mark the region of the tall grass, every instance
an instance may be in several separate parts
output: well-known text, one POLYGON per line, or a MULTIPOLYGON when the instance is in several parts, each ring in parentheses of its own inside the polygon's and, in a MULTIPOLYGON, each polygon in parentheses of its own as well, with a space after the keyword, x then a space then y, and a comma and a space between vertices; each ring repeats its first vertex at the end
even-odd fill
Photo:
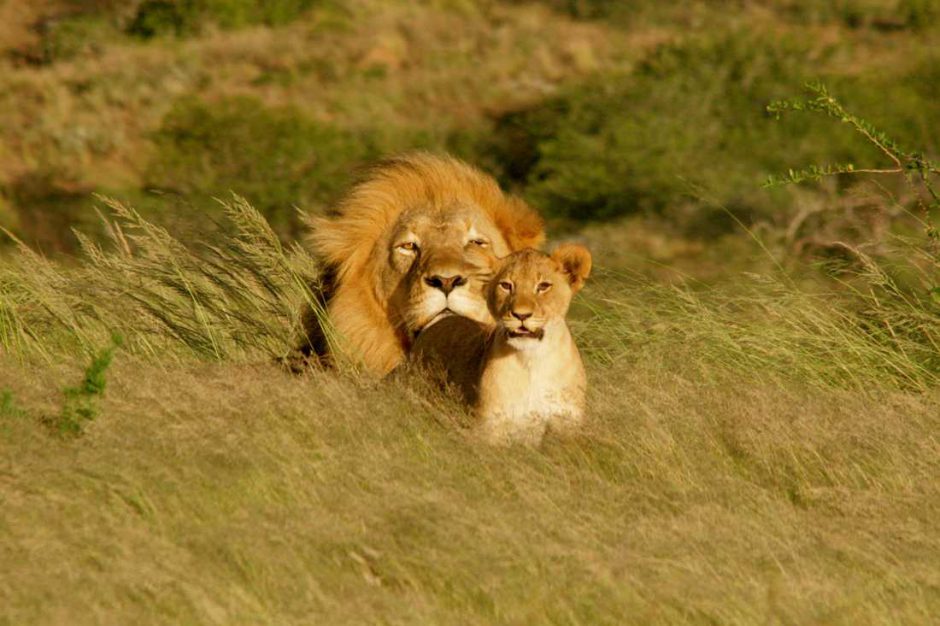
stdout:
POLYGON ((772 382, 790 381, 813 386, 862 390, 870 385, 925 390, 938 383, 938 373, 930 348, 913 337, 891 337, 886 330, 866 323, 855 300, 844 293, 806 291, 784 279, 754 275, 741 277, 734 287, 691 288, 687 285, 665 286, 640 279, 614 275, 594 286, 594 294, 578 305, 590 313, 573 324, 580 344, 591 359, 607 364, 660 362, 667 367, 678 359, 706 379, 716 380, 735 375, 741 380, 772 382))
POLYGON ((835 243, 851 254, 862 287, 855 287, 856 296, 863 306, 861 313, 866 322, 867 331, 891 344, 906 354, 917 354, 916 358, 935 371, 940 367, 940 234, 934 222, 940 211, 940 192, 937 187, 940 179, 940 165, 923 152, 909 149, 867 120, 851 112, 820 83, 811 83, 806 86, 808 97, 774 102, 767 109, 779 118, 783 113, 800 112, 820 115, 845 125, 864 139, 884 163, 872 166, 841 162, 789 170, 786 175, 769 177, 765 186, 790 185, 836 177, 883 176, 902 178, 910 188, 913 200, 907 211, 919 225, 921 232, 917 237, 896 238, 892 254, 876 256, 856 247, 840 242, 835 243))
MULTIPOLYGON (((64 353, 92 353, 115 332, 125 337, 128 351, 156 361, 204 360, 248 362, 289 356, 299 341, 304 308, 325 319, 317 294, 319 266, 299 244, 284 247, 262 216, 243 199, 236 197, 223 203, 225 222, 215 243, 185 244, 120 202, 104 199, 109 215, 103 219, 111 244, 103 247, 79 235, 85 255, 79 266, 65 266, 44 258, 21 244, 19 252, 0 264, 0 340, 5 349, 26 359, 38 355, 49 361, 64 353)), ((588 356, 598 364, 679 358, 696 364, 706 376, 730 373, 861 390, 872 383, 893 388, 926 389, 935 383, 937 372, 930 349, 913 336, 896 336, 860 316, 855 301, 844 295, 813 295, 782 279, 756 278, 707 289, 669 286, 631 277, 614 269, 601 272, 579 305, 574 328, 588 356)))
POLYGON ((240 197, 223 202, 225 226, 233 231, 214 242, 185 245, 166 230, 147 221, 134 210, 115 200, 101 199, 111 214, 103 218, 111 245, 100 245, 78 233, 85 257, 77 267, 56 264, 19 243, 19 251, 0 266, 0 341, 5 349, 22 356, 38 354, 50 360, 56 352, 77 350, 91 352, 116 332, 126 337, 129 351, 161 360, 191 357, 214 360, 253 360, 286 356, 297 342, 304 304, 316 311, 317 264, 300 245, 284 246, 262 216, 240 197))

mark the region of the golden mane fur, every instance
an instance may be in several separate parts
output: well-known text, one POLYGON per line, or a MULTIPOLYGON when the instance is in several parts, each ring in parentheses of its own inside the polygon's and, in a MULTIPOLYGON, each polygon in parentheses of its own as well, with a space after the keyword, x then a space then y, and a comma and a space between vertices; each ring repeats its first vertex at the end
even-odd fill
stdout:
MULTIPOLYGON (((516 250, 540 245, 544 237, 542 219, 521 200, 504 194, 492 178, 454 158, 423 153, 414 153, 383 161, 371 168, 326 217, 312 219, 310 240, 316 254, 324 265, 328 279, 323 297, 329 319, 341 340, 344 351, 371 371, 383 375, 397 366, 408 352, 413 335, 421 329, 409 328, 391 295, 399 287, 395 281, 420 281, 412 270, 400 275, 391 273, 385 266, 393 253, 386 249, 406 212, 410 219, 432 215, 446 220, 452 207, 459 207, 462 220, 468 215, 482 228, 495 229, 491 249, 486 254, 500 255, 516 250)), ((323 352, 322 328, 308 328, 309 342, 323 352)), ((466 290, 482 291, 482 287, 471 285, 466 290)), ((432 255, 436 250, 430 249, 421 253, 432 255)))

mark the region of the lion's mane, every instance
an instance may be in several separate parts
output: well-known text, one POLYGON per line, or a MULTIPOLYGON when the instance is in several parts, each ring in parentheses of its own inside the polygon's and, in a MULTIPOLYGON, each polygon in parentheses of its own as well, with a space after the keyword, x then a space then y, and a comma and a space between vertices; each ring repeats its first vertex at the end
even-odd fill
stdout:
MULTIPOLYGON (((512 251, 540 245, 544 238, 543 221, 537 213, 521 200, 505 194, 491 177, 454 158, 423 153, 414 153, 382 161, 369 169, 327 216, 310 219, 310 242, 324 269, 322 298, 330 323, 340 337, 344 351, 375 373, 384 375, 400 363, 410 347, 408 332, 393 323, 388 302, 382 300, 381 272, 377 271, 375 250, 406 208, 425 207, 430 211, 459 201, 475 207, 497 227, 512 251)), ((329 358, 325 333, 316 316, 308 316, 306 344, 321 356, 329 358)))

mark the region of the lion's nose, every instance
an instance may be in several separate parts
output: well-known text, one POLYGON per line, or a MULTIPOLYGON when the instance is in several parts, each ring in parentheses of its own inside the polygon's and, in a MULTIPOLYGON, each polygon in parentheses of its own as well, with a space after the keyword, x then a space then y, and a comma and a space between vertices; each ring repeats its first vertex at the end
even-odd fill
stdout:
POLYGON ((448 276, 434 275, 433 276, 425 277, 425 282, 432 287, 440 290, 446 295, 450 293, 455 288, 465 284, 468 280, 464 277, 459 275, 448 276))
POLYGON ((520 322, 524 322, 524 321, 532 316, 532 312, 522 312, 513 310, 511 312, 512 316, 519 320, 520 322))

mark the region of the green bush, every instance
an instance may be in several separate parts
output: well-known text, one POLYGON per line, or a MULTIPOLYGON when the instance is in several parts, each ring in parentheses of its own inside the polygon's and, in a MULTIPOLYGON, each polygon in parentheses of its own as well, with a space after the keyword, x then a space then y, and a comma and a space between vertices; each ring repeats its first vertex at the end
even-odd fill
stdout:
POLYGON ((940 209, 940 162, 935 162, 922 152, 906 147, 867 120, 849 111, 821 84, 808 84, 807 97, 777 101, 768 106, 768 111, 777 117, 794 112, 814 114, 846 125, 866 141, 889 162, 886 166, 874 167, 849 163, 812 164, 799 170, 789 169, 784 176, 770 176, 767 186, 815 181, 831 176, 879 175, 900 178, 911 187, 923 232, 921 237, 904 237, 900 251, 880 258, 849 247, 863 285, 856 292, 863 306, 861 314, 867 329, 873 336, 893 345, 907 341, 910 353, 929 371, 940 371, 940 247, 940 234, 934 222, 940 209))
POLYGON ((852 28, 872 28, 882 30, 899 30, 904 29, 919 30, 932 27, 936 18, 940 15, 940 0, 841 0, 834 2, 819 2, 815 0, 788 0, 773 3, 781 14, 802 24, 839 24, 852 28))
MULTIPOLYGON (((784 169, 796 159, 814 161, 847 160, 867 149, 863 140, 815 119, 803 118, 785 128, 769 123, 763 106, 803 82, 824 59, 808 59, 804 44, 763 34, 733 33, 719 37, 695 38, 681 45, 662 45, 642 61, 631 74, 602 76, 531 109, 509 114, 497 122, 494 143, 488 147, 505 182, 523 187, 528 198, 553 216, 575 220, 606 219, 637 212, 658 213, 681 210, 694 229, 706 234, 720 228, 726 208, 742 219, 776 216, 787 210, 789 197, 785 191, 767 195, 758 187, 767 174, 784 169)), ((840 91, 864 95, 860 101, 876 102, 889 88, 893 96, 905 100, 905 118, 892 113, 892 132, 903 138, 915 136, 940 118, 933 87, 916 79, 938 70, 926 63, 906 73, 875 80, 846 79, 834 81, 840 91)))
POLYGON ((797 24, 842 25, 851 28, 870 28, 882 30, 919 30, 933 27, 940 12, 940 0, 838 0, 831 2, 820 2, 816 0, 765 0, 761 2, 702 0, 678 3, 666 3, 643 0, 626 3, 620 0, 541 0, 553 9, 579 19, 603 20, 627 26, 655 23, 686 23, 704 26, 703 22, 712 22, 720 11, 743 13, 749 5, 760 4, 762 8, 797 24))
POLYGON ((196 29, 197 24, 191 18, 187 20, 182 4, 166 0, 148 0, 142 4, 126 29, 129 34, 146 39, 158 36, 180 35, 196 29))
POLYGON ((64 17, 47 20, 39 25, 40 36, 39 47, 35 60, 42 63, 51 63, 62 60, 67 60, 79 56, 99 53, 104 44, 121 36, 120 31, 108 16, 96 10, 89 10, 64 17))
POLYGON ((143 38, 171 35, 180 36, 198 33, 208 24, 214 24, 222 28, 238 28, 253 24, 278 25, 290 22, 317 4, 318 0, 147 0, 141 4, 127 28, 128 33, 143 38))
POLYGON ((233 191, 249 199, 268 219, 281 234, 294 233, 298 225, 294 206, 305 208, 329 201, 346 185, 356 165, 376 157, 379 153, 371 134, 350 132, 310 120, 293 108, 272 109, 251 98, 230 98, 212 104, 193 99, 182 100, 169 113, 154 138, 156 155, 148 173, 149 186, 185 194, 201 209, 216 207, 213 197, 227 197, 233 191))
POLYGON ((47 8, 43 13, 43 18, 36 26, 40 35, 39 47, 26 55, 36 62, 48 63, 98 52, 104 44, 120 39, 124 34, 145 39, 162 36, 186 36, 197 35, 210 25, 225 29, 234 29, 257 24, 276 26, 291 22, 325 0, 145 0, 141 2, 129 3, 116 0, 68 0, 47 8))

